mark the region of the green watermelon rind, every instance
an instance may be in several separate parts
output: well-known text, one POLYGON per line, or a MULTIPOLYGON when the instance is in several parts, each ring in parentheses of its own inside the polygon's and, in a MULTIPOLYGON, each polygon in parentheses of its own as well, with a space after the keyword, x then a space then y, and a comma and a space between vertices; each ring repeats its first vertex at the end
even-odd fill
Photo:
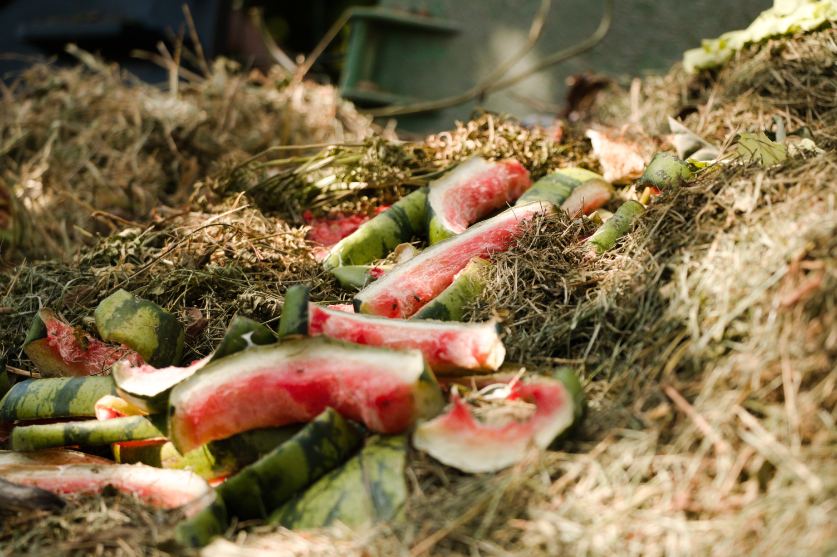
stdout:
POLYGON ((360 226, 357 230, 333 246, 323 261, 324 270, 329 270, 342 265, 364 265, 383 258, 400 244, 406 242, 423 233, 425 223, 427 188, 421 188, 402 198, 386 210, 360 226))
POLYGON ((450 286, 416 312, 410 319, 421 319, 447 321, 462 321, 464 310, 479 297, 485 288, 487 270, 492 266, 488 260, 480 258, 474 258, 454 279, 450 286))
POLYGON ((308 305, 310 297, 310 288, 304 285, 295 285, 288 288, 284 298, 278 331, 278 338, 283 339, 294 336, 305 336, 308 332, 308 305))
POLYGON ((118 442, 146 440, 164 437, 163 433, 146 418, 142 416, 128 416, 103 420, 91 420, 19 426, 12 431, 11 446, 15 451, 30 451, 56 447, 77 446, 88 447, 108 445, 118 442))
POLYGON ((147 363, 155 367, 164 367, 177 364, 183 352, 185 333, 184 328, 174 316, 152 302, 139 298, 121 288, 101 301, 93 313, 99 334, 102 339, 126 345, 140 354, 147 363))

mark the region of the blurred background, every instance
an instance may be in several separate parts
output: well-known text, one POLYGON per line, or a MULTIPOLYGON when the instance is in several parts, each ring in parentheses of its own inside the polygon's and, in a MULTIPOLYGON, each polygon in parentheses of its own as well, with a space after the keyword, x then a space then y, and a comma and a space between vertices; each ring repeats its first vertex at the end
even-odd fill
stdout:
MULTIPOLYGON (((69 64, 75 60, 64 53, 65 44, 72 43, 118 63, 143 80, 166 86, 166 71, 159 65, 160 43, 171 49, 181 35, 187 47, 194 49, 182 5, 187 3, 202 47, 208 57, 225 56, 239 61, 244 67, 264 70, 276 63, 292 69, 333 30, 336 35, 308 73, 307 78, 340 86, 341 94, 362 107, 372 108, 431 100, 463 93, 523 48, 542 0, 287 0, 283 1, 173 0, 0 0, 0 76, 7 83, 29 64, 46 59, 69 64)), ((557 114, 565 104, 568 84, 595 87, 605 78, 618 79, 666 69, 687 49, 699 45, 701 39, 746 26, 759 12, 771 6, 771 0, 693 0, 687 3, 670 0, 617 0, 609 33, 599 45, 582 55, 533 74, 512 87, 447 108, 399 117, 398 129, 416 132, 428 132, 450 127, 453 120, 467 118, 476 107, 510 113, 523 118, 538 114, 557 114)), ((543 32, 535 47, 521 57, 507 75, 514 75, 538 64, 552 53, 584 39, 595 30, 604 11, 604 0, 554 0, 542 22, 543 32)), ((191 60, 184 55, 181 63, 188 68, 191 60)))

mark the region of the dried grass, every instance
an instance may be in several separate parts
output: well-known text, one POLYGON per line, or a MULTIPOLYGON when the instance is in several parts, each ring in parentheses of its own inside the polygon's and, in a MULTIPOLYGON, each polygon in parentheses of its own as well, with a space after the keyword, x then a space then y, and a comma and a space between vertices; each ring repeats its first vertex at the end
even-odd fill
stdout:
MULTIPOLYGON (((649 79, 608 106, 650 133, 659 132, 665 117, 687 107, 686 125, 722 145, 740 130, 768 128, 779 114, 792 126, 805 125, 826 153, 807 159, 792 159, 770 170, 745 163, 707 169, 681 190, 659 197, 615 250, 590 260, 581 244, 591 224, 554 216, 536 221, 515 250, 497 258, 487 296, 472 309, 474 317, 502 316, 510 358, 536 369, 569 362, 581 372, 590 404, 586 423, 559 451, 532 454, 521 464, 495 475, 468 476, 439 465, 420 453, 411 454, 408 477, 413 492, 403 522, 373 531, 298 533, 241 525, 228 543, 214 544, 205 555, 283 554, 312 555, 825 555, 837 552, 835 434, 837 325, 837 204, 833 78, 835 29, 751 48, 714 77, 690 81, 676 69, 667 77, 649 79)), ((318 270, 303 240, 304 231, 261 214, 245 196, 221 191, 181 213, 160 212, 150 226, 116 233, 82 255, 76 265, 48 262, 19 267, 3 275, 4 338, 16 341, 39 301, 54 305, 80 322, 103 293, 121 283, 189 317, 186 307, 197 307, 209 326, 189 342, 195 355, 205 353, 233 311, 251 312, 266 321, 277 317, 285 284, 314 280, 321 299, 345 299, 318 270)), ((592 167, 584 143, 558 148, 539 131, 527 131, 508 120, 486 116, 428 140, 403 180, 426 175, 474 152, 522 156, 536 172, 580 162, 592 167)), ((0 538, 8 554, 30 554, 58 540, 94 539, 105 546, 120 538, 130 542, 114 554, 156 554, 157 524, 135 519, 137 528, 114 535, 73 520, 59 530, 39 515, 2 523, 0 538), (30 532, 48 541, 39 546, 30 532)), ((107 513, 95 498, 70 512, 96 523, 107 513)), ((375 197, 374 187, 337 201, 361 205, 375 197)), ((346 183, 345 164, 325 169, 346 183)), ((7 344, 8 361, 25 365, 7 344)), ((368 144, 345 152, 362 153, 368 144)))

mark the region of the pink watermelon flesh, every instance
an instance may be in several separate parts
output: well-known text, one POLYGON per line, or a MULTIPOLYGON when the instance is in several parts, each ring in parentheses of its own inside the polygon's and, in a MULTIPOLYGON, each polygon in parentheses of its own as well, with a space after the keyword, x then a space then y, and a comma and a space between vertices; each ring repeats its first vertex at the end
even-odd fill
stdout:
POLYGON ((187 470, 162 469, 140 464, 128 465, 68 464, 66 465, 22 465, 0 469, 0 477, 14 483, 41 488, 60 495, 88 495, 100 493, 104 488, 110 486, 124 493, 132 494, 147 504, 166 509, 173 509, 194 503, 203 498, 212 498, 212 490, 203 479, 187 470))
POLYGON ((99 420, 104 420, 128 416, 141 415, 146 413, 129 402, 119 397, 111 395, 105 395, 95 403, 94 408, 95 417, 99 420))
POLYGON ((360 292, 355 298, 355 306, 362 313, 369 313, 382 316, 407 318, 449 286, 458 272, 462 270, 473 257, 487 258, 490 254, 507 250, 523 229, 522 224, 552 209, 545 203, 536 202, 518 207, 510 208, 496 216, 476 224, 460 234, 429 247, 416 257, 399 265, 360 292))
POLYGON ((49 310, 41 310, 39 315, 46 328, 47 336, 28 343, 24 348, 25 352, 44 375, 73 375, 78 376, 107 374, 114 363, 122 358, 137 366, 144 363, 142 356, 123 345, 111 345, 101 341, 65 322, 49 310))
POLYGON ((417 351, 394 351, 327 340, 320 338, 284 342, 274 346, 257 347, 215 362, 189 380, 176 386, 171 394, 169 424, 172 441, 182 453, 213 440, 222 439, 247 430, 308 422, 329 407, 377 432, 390 434, 405 431, 420 417, 436 414, 442 399, 432 375, 427 373, 422 355, 417 351))
POLYGON ((436 182, 431 185, 428 200, 434 210, 438 211, 437 216, 446 228, 455 233, 460 233, 469 226, 498 209, 505 207, 523 194, 531 185, 528 171, 516 160, 506 160, 495 162, 488 162, 480 157, 475 157, 463 163, 436 182))
POLYGON ((527 420, 522 422, 512 421, 499 425, 488 425, 477 420, 465 402, 455 392, 452 398, 452 408, 446 413, 418 426, 413 437, 414 445, 443 463, 469 473, 489 472, 502 469, 522 460, 530 447, 546 448, 555 437, 572 424, 574 410, 572 397, 560 381, 543 377, 538 377, 524 383, 516 381, 509 384, 510 393, 506 400, 521 400, 534 403, 536 407, 535 413, 527 420))
POLYGON ((321 335, 358 344, 396 348, 411 348, 420 350, 433 371, 467 370, 472 371, 495 371, 502 364, 505 354, 505 349, 500 339, 494 322, 467 324, 446 322, 391 319, 343 312, 318 306, 312 302, 309 306, 309 335, 314 336, 321 335))
POLYGON ((326 307, 331 310, 344 312, 347 313, 355 313, 353 305, 349 304, 331 304, 326 307))
POLYGON ((571 217, 575 217, 582 213, 588 215, 603 206, 611 199, 612 191, 605 181, 598 180, 590 180, 576 187, 560 207, 567 212, 571 217))

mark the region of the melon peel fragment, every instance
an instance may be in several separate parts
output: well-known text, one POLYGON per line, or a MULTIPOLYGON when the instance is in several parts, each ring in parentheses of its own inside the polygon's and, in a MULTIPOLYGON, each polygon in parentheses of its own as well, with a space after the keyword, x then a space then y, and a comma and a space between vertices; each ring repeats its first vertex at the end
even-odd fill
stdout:
POLYGON ((124 290, 120 289, 100 302, 94 312, 96 326, 102 339, 121 343, 138 352, 147 363, 155 367, 164 367, 179 363, 183 349, 185 334, 183 327, 174 316, 150 301, 139 298, 124 290))
POLYGON ((531 447, 546 449, 555 438, 572 426, 581 413, 577 407, 581 405, 578 393, 574 392, 578 385, 577 381, 562 380, 538 375, 521 381, 513 380, 508 383, 508 395, 505 400, 520 400, 535 404, 534 414, 525 421, 508 421, 499 425, 480 423, 465 402, 454 390, 449 411, 431 420, 418 425, 413 436, 413 443, 416 448, 425 452, 442 463, 468 473, 494 472, 513 465, 523 459, 531 447))
POLYGON ((74 327, 47 309, 41 309, 33 320, 23 345, 24 351, 43 377, 103 375, 107 374, 112 364, 123 358, 135 365, 144 364, 143 357, 126 346, 108 344, 91 336, 81 329, 74 327))

